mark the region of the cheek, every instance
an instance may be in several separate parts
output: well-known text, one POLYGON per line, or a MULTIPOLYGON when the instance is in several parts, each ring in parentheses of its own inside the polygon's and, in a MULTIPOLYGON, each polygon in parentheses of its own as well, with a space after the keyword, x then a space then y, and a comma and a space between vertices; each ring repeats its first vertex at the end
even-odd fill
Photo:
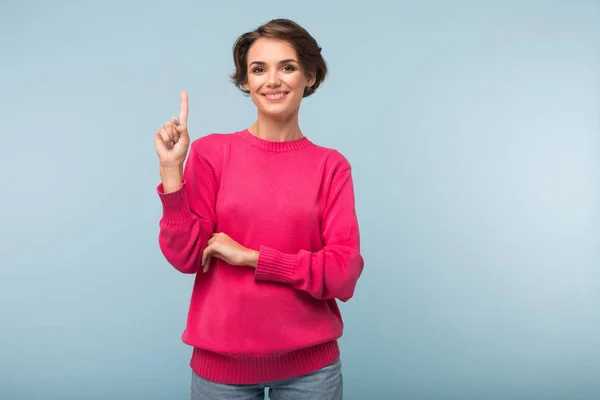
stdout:
POLYGON ((293 84, 294 90, 297 97, 302 98, 304 93, 304 90, 307 84, 307 81, 301 76, 294 79, 293 84))
POLYGON ((262 76, 249 75, 247 79, 248 84, 248 88, 251 92, 255 92, 260 88, 263 83, 264 78, 260 77, 262 76))
POLYGON ((295 87, 293 88, 299 89, 303 88, 306 84, 306 80, 300 75, 295 75, 290 81, 290 86, 295 87))

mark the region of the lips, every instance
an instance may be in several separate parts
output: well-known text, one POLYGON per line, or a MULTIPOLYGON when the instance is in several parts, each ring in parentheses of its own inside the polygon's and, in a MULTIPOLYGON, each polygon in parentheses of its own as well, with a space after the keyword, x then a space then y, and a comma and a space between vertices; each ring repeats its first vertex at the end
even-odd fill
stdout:
POLYGON ((263 96, 269 101, 275 102, 284 99, 287 95, 289 93, 285 92, 269 92, 267 93, 263 93, 263 96))

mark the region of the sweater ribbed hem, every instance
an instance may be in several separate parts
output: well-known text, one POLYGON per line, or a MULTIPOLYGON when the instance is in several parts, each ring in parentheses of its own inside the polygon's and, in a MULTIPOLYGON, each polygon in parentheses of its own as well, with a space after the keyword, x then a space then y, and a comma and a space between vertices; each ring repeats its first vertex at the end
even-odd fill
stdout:
POLYGON ((200 349, 195 346, 190 363, 190 367, 196 374, 205 379, 213 382, 229 384, 248 384, 267 383, 299 376, 310 373, 331 364, 339 358, 340 351, 337 339, 322 344, 277 355, 255 356, 228 356, 200 349))
POLYGON ((263 245, 260 247, 259 254, 254 276, 256 281, 269 281, 287 283, 291 282, 293 273, 297 259, 297 254, 285 254, 269 247, 263 245))
POLYGON ((165 193, 161 182, 156 188, 163 207, 163 221, 166 223, 170 223, 175 224, 188 222, 194 218, 191 210, 185 190, 183 190, 185 183, 184 181, 178 190, 170 193, 165 193))

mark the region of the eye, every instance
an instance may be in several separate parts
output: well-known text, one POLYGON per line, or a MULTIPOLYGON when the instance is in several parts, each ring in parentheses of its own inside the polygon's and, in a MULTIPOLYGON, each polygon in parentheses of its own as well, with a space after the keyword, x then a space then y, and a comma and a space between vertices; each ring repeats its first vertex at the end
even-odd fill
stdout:
POLYGON ((264 72, 264 69, 261 67, 257 67, 253 69, 252 72, 255 73, 259 73, 264 72))
POLYGON ((285 71, 290 72, 294 71, 297 69, 293 66, 291 65, 287 65, 283 67, 285 71))

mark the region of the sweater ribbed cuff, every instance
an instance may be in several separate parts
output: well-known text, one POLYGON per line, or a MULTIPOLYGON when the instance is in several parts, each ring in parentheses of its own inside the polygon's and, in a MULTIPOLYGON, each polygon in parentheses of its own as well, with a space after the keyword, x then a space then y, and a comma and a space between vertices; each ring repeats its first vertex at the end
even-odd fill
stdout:
POLYGON ((169 193, 164 193, 162 184, 159 184, 156 189, 163 207, 163 221, 166 223, 171 223, 176 224, 189 222, 194 218, 190 208, 186 193, 183 189, 185 182, 183 182, 177 191, 169 193))
POLYGON ((255 272, 255 280, 271 281, 287 283, 291 282, 297 258, 297 254, 290 254, 282 253, 276 250, 266 246, 261 246, 255 272))

